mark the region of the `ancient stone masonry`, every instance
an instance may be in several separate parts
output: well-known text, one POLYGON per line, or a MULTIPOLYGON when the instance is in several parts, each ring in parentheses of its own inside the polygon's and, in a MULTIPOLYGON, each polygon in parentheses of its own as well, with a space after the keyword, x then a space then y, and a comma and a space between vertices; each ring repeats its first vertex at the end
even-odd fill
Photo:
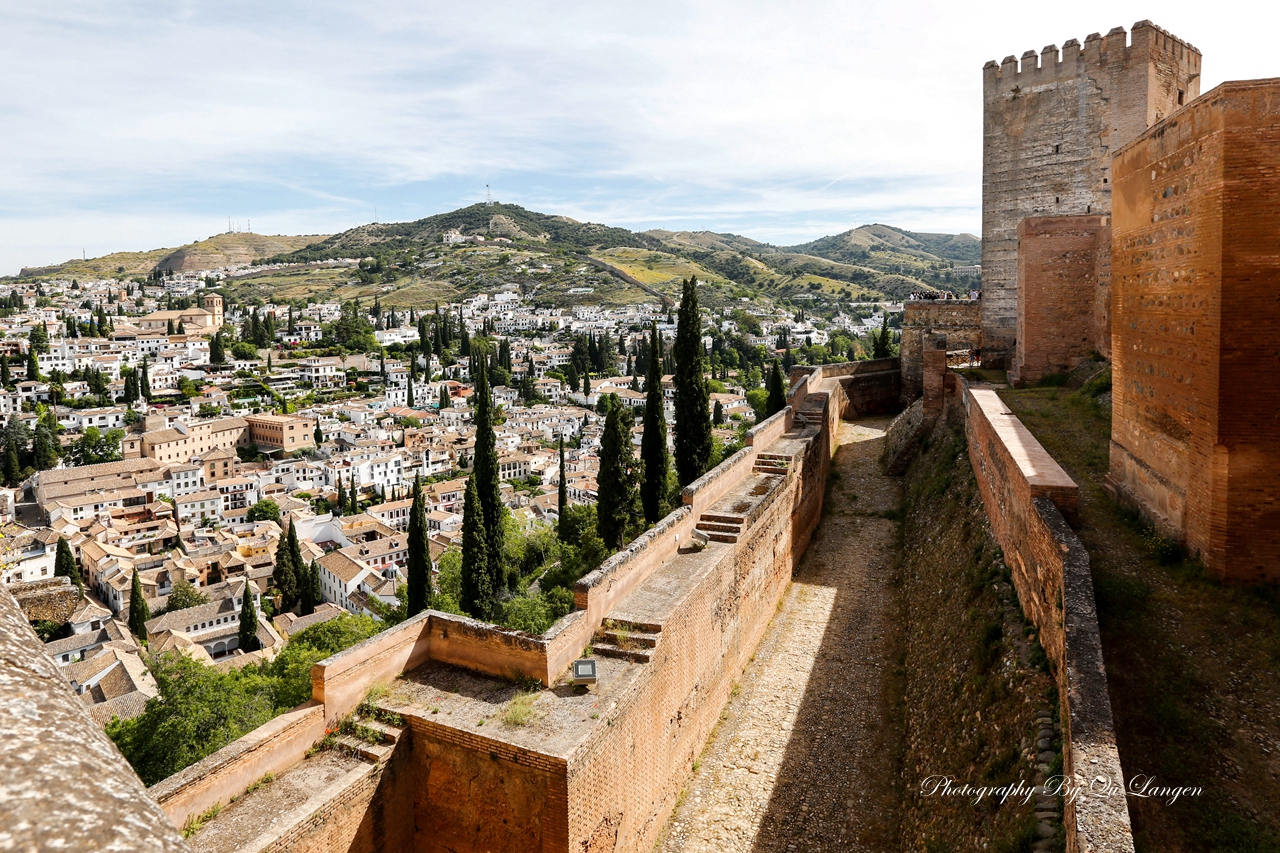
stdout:
POLYGON ((1109 484, 1169 535, 1180 539, 1222 578, 1247 582, 1280 579, 1280 386, 1280 160, 1280 79, 1226 83, 1154 127, 1116 155, 1113 230, 1113 351, 1114 401, 1109 484))
POLYGON ((991 389, 971 388, 959 381, 956 395, 950 395, 965 423, 970 458, 995 539, 1000 544, 1026 617, 1036 625, 1041 643, 1055 666, 1064 725, 1064 772, 1081 795, 1063 801, 1068 853, 1132 853, 1134 848, 1127 806, 1122 793, 1101 793, 1095 783, 1101 776, 1123 791, 1125 780, 1116 742, 1098 625, 1088 552, 1068 524, 1078 516, 1078 487, 991 389))
POLYGON ((1111 208, 1111 158, 1118 149, 1198 95, 1201 55, 1195 48, 1144 20, 1133 25, 1130 39, 1122 27, 1115 27, 1104 37, 1094 32, 1082 44, 1071 38, 1060 51, 1055 45, 985 65, 983 70, 984 116, 982 268, 983 272, 982 318, 984 363, 1000 365, 1013 356, 1017 331, 1018 273, 1018 224, 1027 217, 1110 214, 1111 208))
POLYGON ((1051 373, 1069 370, 1088 358, 1095 351, 1105 356, 1110 354, 1110 317, 1111 233, 1106 215, 1025 218, 1018 226, 1018 254, 1017 347, 1008 378, 1016 384, 1033 383, 1051 373))
POLYGON ((983 347, 981 324, 981 302, 964 300, 905 301, 900 352, 902 379, 902 402, 906 404, 920 397, 924 386, 924 352, 931 348, 938 335, 945 336, 948 350, 957 351, 971 351, 983 347))

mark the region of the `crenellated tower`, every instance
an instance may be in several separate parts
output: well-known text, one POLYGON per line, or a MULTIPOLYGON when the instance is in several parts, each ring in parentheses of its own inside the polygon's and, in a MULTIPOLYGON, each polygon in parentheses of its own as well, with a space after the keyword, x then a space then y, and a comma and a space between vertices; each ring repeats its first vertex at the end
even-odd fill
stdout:
POLYGON ((1201 55, 1194 47, 1145 20, 1134 24, 1131 33, 1117 26, 1104 37, 1094 32, 1082 44, 1071 38, 1060 51, 1055 45, 985 64, 983 71, 984 115, 983 167, 982 292, 983 361, 1008 364, 1016 343, 1018 224, 1027 217, 1111 214, 1111 160, 1118 149, 1199 95, 1201 55))

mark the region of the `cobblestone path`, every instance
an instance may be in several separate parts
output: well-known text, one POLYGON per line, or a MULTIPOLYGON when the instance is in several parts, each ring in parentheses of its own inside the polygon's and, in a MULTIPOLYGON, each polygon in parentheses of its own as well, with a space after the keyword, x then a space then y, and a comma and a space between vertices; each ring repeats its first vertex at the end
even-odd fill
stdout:
POLYGON ((889 720, 886 683, 891 674, 894 634, 892 576, 899 522, 882 516, 900 507, 900 481, 881 475, 878 463, 888 418, 842 424, 827 495, 826 513, 797 569, 781 606, 687 786, 685 799, 670 820, 660 849, 666 853, 724 853, 728 851, 875 851, 896 849, 895 725, 889 720))

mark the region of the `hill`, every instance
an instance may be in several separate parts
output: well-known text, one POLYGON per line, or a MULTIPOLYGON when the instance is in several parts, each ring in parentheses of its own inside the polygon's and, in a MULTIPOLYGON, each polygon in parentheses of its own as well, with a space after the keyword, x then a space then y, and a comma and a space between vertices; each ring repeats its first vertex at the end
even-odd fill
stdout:
POLYGON ((157 268, 178 271, 210 269, 233 264, 243 264, 264 256, 294 251, 314 242, 325 239, 325 235, 301 236, 268 236, 242 232, 228 232, 176 248, 160 248, 146 251, 113 253, 93 259, 73 259, 60 264, 21 270, 19 277, 49 279, 53 278, 92 279, 114 277, 146 276, 157 268))
POLYGON ((357 257, 398 252, 438 243, 443 232, 455 229, 465 235, 500 236, 541 246, 548 250, 627 247, 640 248, 661 248, 661 241, 624 229, 593 223, 583 223, 564 216, 554 216, 527 210, 517 205, 496 203, 491 205, 478 204, 407 223, 380 223, 361 226, 320 241, 301 250, 277 254, 272 260, 297 262, 357 257))
POLYGON ((969 234, 940 234, 912 232, 881 224, 872 224, 796 246, 783 247, 782 251, 816 256, 847 263, 865 262, 873 252, 904 254, 917 258, 947 261, 965 265, 980 263, 981 243, 979 238, 969 234))

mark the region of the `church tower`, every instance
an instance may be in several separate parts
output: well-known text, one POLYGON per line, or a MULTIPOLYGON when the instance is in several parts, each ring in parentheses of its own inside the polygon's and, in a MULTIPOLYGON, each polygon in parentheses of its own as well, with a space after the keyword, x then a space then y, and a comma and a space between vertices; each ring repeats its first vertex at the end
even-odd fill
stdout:
POLYGON ((202 299, 202 307, 212 315, 212 326, 215 331, 221 328, 224 323, 223 297, 215 293, 206 294, 202 299))

